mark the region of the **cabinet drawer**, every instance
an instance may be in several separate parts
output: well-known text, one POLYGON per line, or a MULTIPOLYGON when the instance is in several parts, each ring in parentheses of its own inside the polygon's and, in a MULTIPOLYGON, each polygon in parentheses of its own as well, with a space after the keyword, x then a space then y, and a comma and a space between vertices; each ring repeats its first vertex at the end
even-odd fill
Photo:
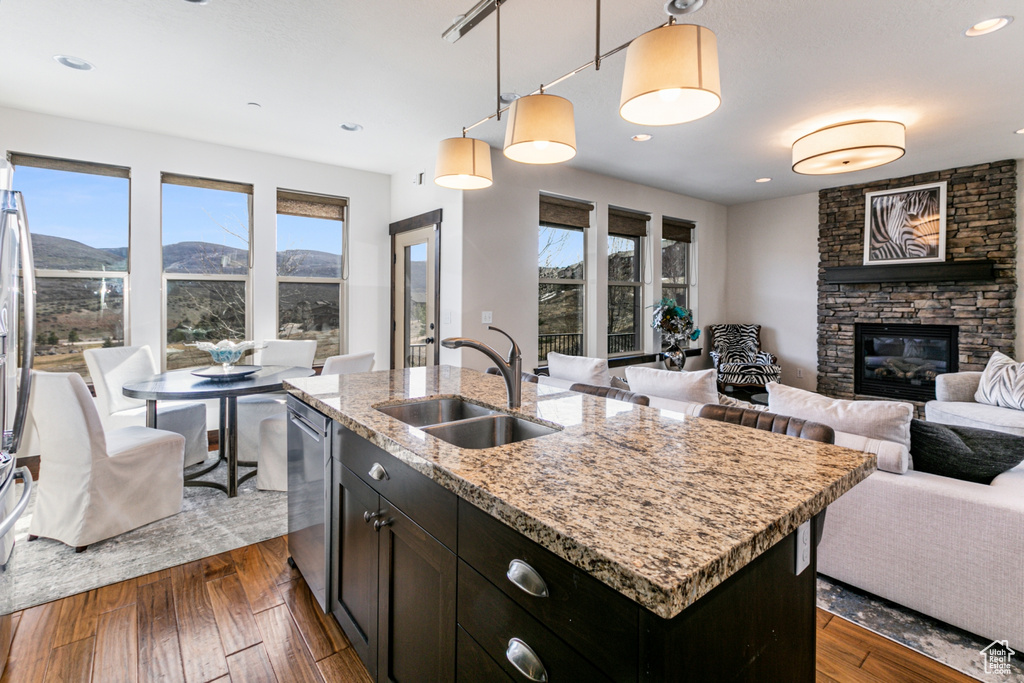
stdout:
POLYGON ((514 679, 507 675, 502 669, 462 627, 457 628, 457 664, 456 683, 487 683, 491 682, 504 683, 514 683, 514 679))
MULTIPOLYGON (((638 668, 639 607, 630 600, 467 502, 459 500, 459 556, 514 601, 614 679, 620 681, 636 681, 638 668), (518 567, 520 573, 534 571, 541 578, 548 593, 547 597, 536 597, 517 586, 507 575, 514 560, 525 563, 529 568, 518 567)), ((530 576, 518 580, 530 588, 530 576)))
POLYGON ((345 427, 341 427, 335 441, 342 463, 353 471, 356 475, 450 549, 456 549, 458 500, 457 496, 345 427))
POLYGON ((564 681, 580 681, 597 682, 610 680, 582 656, 563 642, 554 634, 460 559, 458 567, 458 623, 514 681, 544 680, 553 683, 564 681), (529 678, 513 665, 509 652, 514 638, 533 652, 526 655, 539 675, 529 678))

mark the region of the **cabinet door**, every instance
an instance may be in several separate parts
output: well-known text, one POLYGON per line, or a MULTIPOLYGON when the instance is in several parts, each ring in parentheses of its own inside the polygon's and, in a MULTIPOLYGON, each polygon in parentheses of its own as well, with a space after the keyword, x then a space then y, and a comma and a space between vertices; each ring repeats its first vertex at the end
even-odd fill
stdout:
POLYGON ((387 508, 387 525, 380 530, 379 607, 380 638, 378 654, 379 681, 410 682, 453 682, 455 677, 456 629, 456 556, 410 519, 382 498, 382 505, 387 508))
POLYGON ((335 463, 335 493, 333 526, 335 555, 332 564, 333 582, 334 586, 332 612, 373 679, 377 678, 378 624, 378 588, 379 534, 373 523, 380 519, 380 496, 346 467, 335 463))

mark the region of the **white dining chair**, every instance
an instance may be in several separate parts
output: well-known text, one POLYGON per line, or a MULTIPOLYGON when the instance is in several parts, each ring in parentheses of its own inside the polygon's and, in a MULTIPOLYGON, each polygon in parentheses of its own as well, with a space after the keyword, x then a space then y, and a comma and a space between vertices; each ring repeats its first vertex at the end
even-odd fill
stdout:
MULTIPOLYGON (((148 345, 122 347, 87 349, 83 355, 93 382, 101 422, 106 430, 146 425, 146 401, 130 397, 123 395, 122 388, 127 383, 143 381, 158 373, 158 367, 148 345)), ((173 401, 160 401, 157 407, 157 428, 182 434, 186 440, 184 466, 188 467, 206 460, 209 456, 209 442, 207 432, 207 411, 203 402, 173 401)))
MULTIPOLYGON (((258 469, 256 479, 257 488, 263 490, 287 491, 287 416, 283 413, 262 419, 259 425, 258 469)), ((354 354, 333 356, 326 359, 320 376, 351 374, 370 372, 374 362, 374 351, 354 354)))
POLYGON ((53 373, 33 371, 31 403, 41 443, 40 475, 29 530, 29 541, 41 537, 58 540, 82 552, 89 545, 180 512, 183 495, 183 465, 185 438, 177 433, 137 426, 104 431, 98 410, 82 377, 76 373, 53 373))
MULTIPOLYGON (((239 461, 254 462, 258 457, 260 423, 268 417, 283 416, 285 411, 286 393, 282 391, 241 397, 237 401, 237 452, 239 461)), ((314 340, 267 340, 259 353, 257 364, 264 366, 280 366, 312 368, 318 342, 314 340)))

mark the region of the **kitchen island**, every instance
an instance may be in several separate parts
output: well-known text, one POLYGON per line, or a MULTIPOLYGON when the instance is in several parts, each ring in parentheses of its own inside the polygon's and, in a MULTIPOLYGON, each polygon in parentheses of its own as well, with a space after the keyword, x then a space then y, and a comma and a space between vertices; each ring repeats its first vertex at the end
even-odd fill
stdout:
MULTIPOLYGON (((875 469, 874 456, 846 449, 538 385, 523 385, 522 407, 509 411, 502 379, 470 370, 444 366, 286 381, 291 402, 301 402, 333 421, 332 454, 326 477, 331 513, 325 521, 329 606, 376 680, 814 680, 814 547, 810 543, 809 566, 798 572, 798 529, 875 469), (551 434, 491 448, 463 448, 381 411, 392 406, 438 396, 453 397, 546 426, 551 434)), ((289 451, 298 437, 289 424, 289 451)))

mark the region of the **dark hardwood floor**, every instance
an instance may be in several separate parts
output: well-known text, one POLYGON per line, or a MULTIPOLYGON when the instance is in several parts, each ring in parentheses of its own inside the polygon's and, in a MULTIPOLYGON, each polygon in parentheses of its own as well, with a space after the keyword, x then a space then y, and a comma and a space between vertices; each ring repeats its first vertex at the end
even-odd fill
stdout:
MULTIPOLYGON (((55 681, 107 683, 157 681, 196 683, 265 683, 317 682, 366 683, 370 678, 333 618, 322 614, 305 584, 288 565, 285 538, 274 539, 25 610, 14 615, 15 638, 2 683, 29 683, 55 681)), ((939 683, 964 683, 974 680, 827 612, 818 610, 817 673, 818 682, 889 683, 896 681, 939 683)))

